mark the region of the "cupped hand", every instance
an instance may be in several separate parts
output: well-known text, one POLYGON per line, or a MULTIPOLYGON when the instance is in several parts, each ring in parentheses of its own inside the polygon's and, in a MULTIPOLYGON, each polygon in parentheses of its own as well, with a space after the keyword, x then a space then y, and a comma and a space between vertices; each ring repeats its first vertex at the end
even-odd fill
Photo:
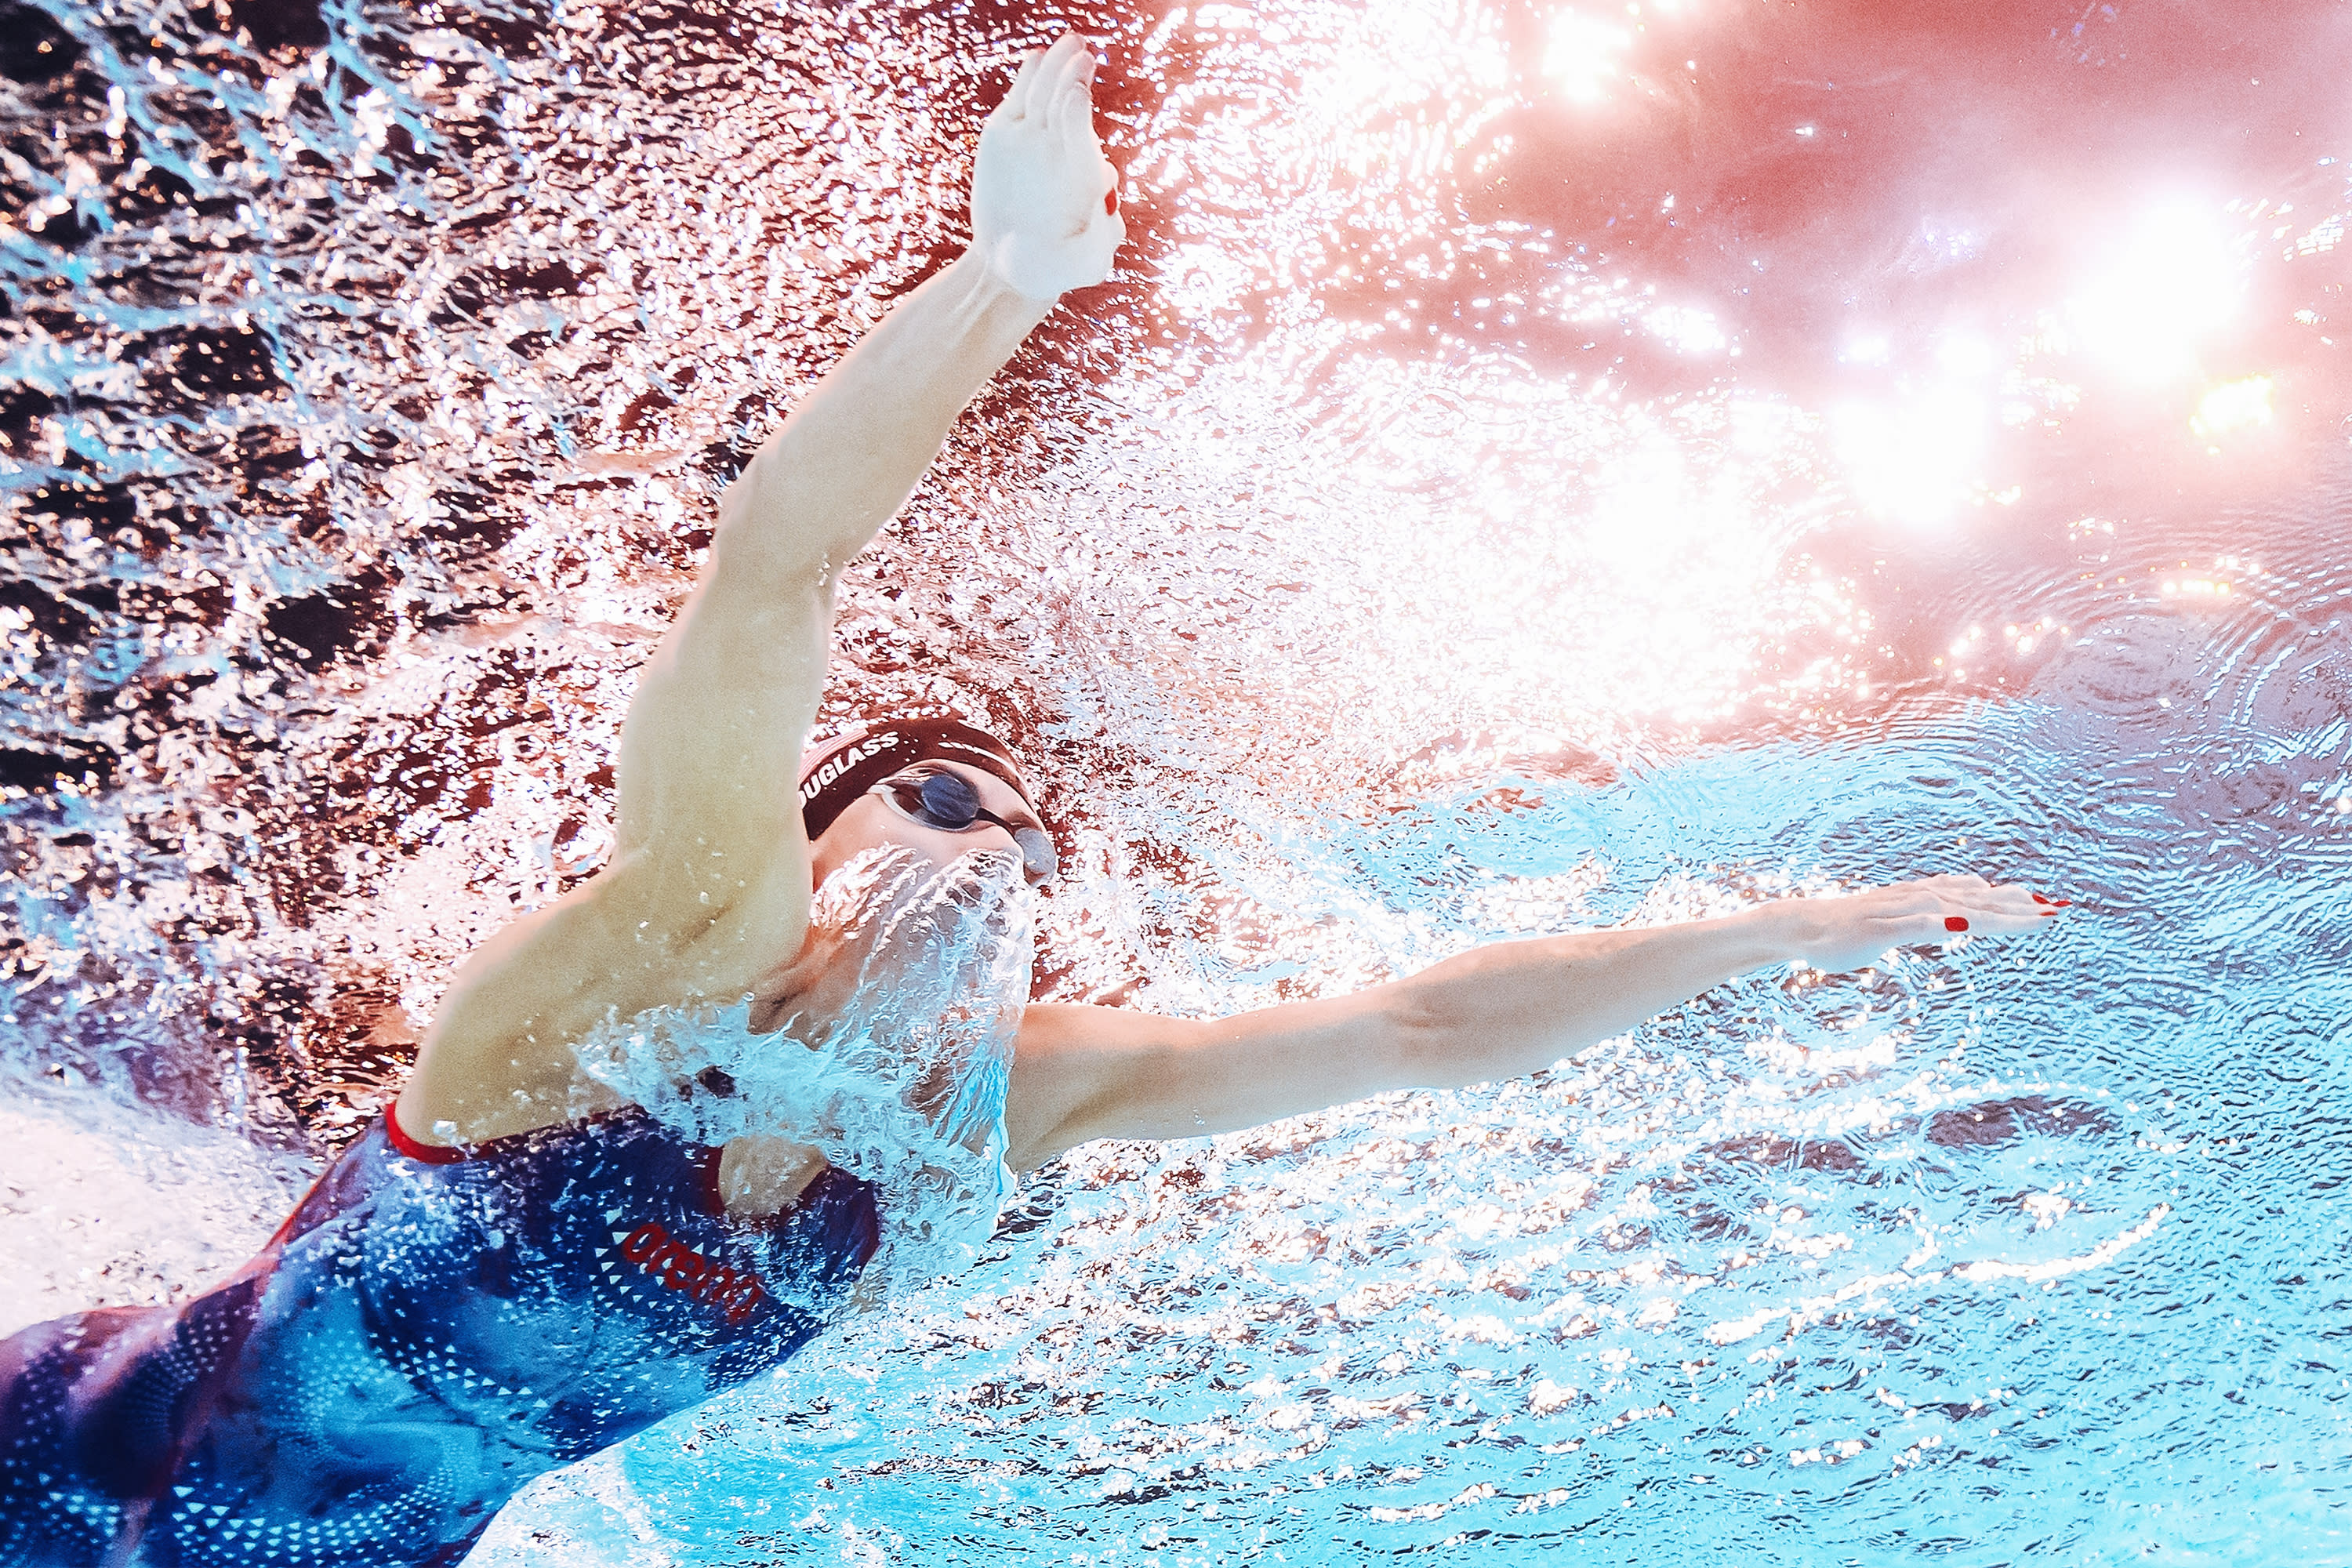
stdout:
POLYGON ((2049 900, 2019 884, 1995 885, 1974 875, 1944 875, 1888 885, 1851 896, 1784 900, 1769 906, 1790 923, 1794 956, 1827 973, 1843 973, 1871 964, 1891 949, 1906 945, 1950 942, 1962 935, 2007 935, 2040 930, 2054 922, 2067 902, 2049 900))
POLYGON ((1090 90, 1097 62, 1087 42, 1073 32, 1026 58, 1010 90, 982 128, 971 200, 974 248, 994 276, 1026 298, 1049 300, 1067 289, 1105 280, 1126 229, 1118 211, 1117 172, 1104 156, 1094 129, 1090 90))

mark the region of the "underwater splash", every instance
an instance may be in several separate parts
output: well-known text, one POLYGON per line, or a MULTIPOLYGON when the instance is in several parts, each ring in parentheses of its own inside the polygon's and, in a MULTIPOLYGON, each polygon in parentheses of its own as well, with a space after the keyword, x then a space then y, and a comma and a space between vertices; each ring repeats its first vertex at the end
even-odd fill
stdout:
POLYGON ((606 1025, 577 1046, 583 1074, 701 1147, 761 1138, 820 1152, 828 1163, 878 1187, 883 1243, 860 1280, 859 1299, 869 1304, 969 1266, 992 1231, 1013 1181, 1005 1165, 1004 1100, 1013 1041, 1031 987, 1031 902, 1017 856, 983 850, 936 868, 908 849, 868 849, 826 879, 813 907, 810 940, 791 969, 815 974, 826 992, 690 1010, 667 1008, 606 1025))

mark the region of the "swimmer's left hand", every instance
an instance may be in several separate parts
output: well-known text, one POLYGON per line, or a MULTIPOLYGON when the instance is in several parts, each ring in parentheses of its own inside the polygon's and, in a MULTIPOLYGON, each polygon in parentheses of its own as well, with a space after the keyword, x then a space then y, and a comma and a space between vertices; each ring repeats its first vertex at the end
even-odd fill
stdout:
POLYGON ((971 201, 974 249, 995 277, 1025 298, 1043 300, 1108 278, 1126 229, 1118 211, 1118 173, 1104 156, 1094 126, 1090 90, 1097 61, 1087 41, 1073 32, 1025 59, 1013 87, 982 128, 971 201))
POLYGON ((2007 935, 2038 930, 2053 922, 2065 904, 2048 900, 2021 885, 1997 885, 1973 875, 1947 875, 1893 884, 1853 896, 1781 900, 1764 907, 1787 925, 1792 956, 1828 973, 1843 973, 1867 966, 1897 946, 1949 942, 1963 935, 2007 935))

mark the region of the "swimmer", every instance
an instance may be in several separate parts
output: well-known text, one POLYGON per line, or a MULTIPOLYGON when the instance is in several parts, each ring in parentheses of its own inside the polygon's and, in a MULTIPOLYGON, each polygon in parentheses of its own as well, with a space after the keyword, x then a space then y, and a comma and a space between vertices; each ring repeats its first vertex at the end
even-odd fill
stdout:
MULTIPOLYGON (((581 1044, 613 1019, 746 1004, 752 1020, 800 1017, 844 986, 851 950, 811 937, 823 890, 881 854, 950 867, 982 850, 1039 884, 1056 872, 1045 807, 1008 746, 952 715, 894 715, 803 755, 824 680, 838 575, 904 504, 965 405, 1068 291, 1103 281, 1123 235, 1116 178, 1093 130, 1091 50, 1074 35, 1027 58, 980 137, 968 251, 904 299, 804 399, 724 493, 705 574, 642 676, 620 742, 615 848, 606 868, 557 904, 508 926, 462 965, 394 1106, 339 1157, 255 1260, 180 1307, 100 1309, 28 1329, 0 1344, 0 1565, 421 1565, 455 1563, 523 1484, 778 1365, 815 1335, 867 1268, 898 1194, 788 1141, 746 1137, 700 1145, 584 1069, 581 1044)), ((1019 1013, 997 1144, 1011 1167, 1032 1169, 1089 1140, 1221 1133, 1402 1088, 1463 1086, 1536 1071, 1752 968, 1792 960, 1844 972, 1903 944, 2035 930, 2058 908, 2022 889, 1949 875, 1844 897, 1778 900, 1719 920, 1500 943, 1361 993, 1202 1022, 1096 1006, 1038 1005, 1019 1013)))

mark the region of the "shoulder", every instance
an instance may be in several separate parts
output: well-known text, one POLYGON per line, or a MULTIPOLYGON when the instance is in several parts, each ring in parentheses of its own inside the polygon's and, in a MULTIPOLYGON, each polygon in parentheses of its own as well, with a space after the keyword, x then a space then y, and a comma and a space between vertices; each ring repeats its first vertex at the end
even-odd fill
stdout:
POLYGON ((548 909, 522 917, 498 932, 462 964, 436 1013, 399 1107, 403 1124, 418 1136, 446 1124, 469 1142, 515 1133, 573 1118, 584 1103, 614 1098, 581 1072, 577 1046, 611 1019, 634 1017, 655 1007, 740 1000, 799 951, 808 928, 809 891, 797 882, 752 885, 732 903, 715 906, 665 897, 659 868, 624 860, 548 909))

